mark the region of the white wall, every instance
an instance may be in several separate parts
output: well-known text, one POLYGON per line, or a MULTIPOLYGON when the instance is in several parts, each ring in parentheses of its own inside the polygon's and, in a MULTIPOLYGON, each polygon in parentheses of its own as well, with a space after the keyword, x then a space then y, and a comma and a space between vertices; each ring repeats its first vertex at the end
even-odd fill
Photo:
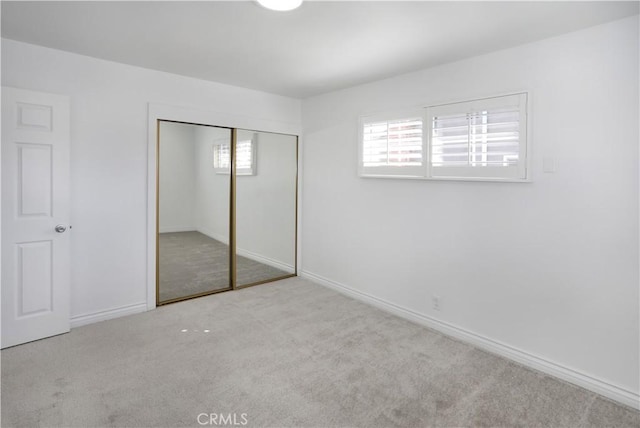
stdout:
POLYGON ((160 122, 159 165, 159 233, 189 231, 196 230, 195 214, 196 192, 196 170, 195 127, 191 125, 171 122, 160 122))
POLYGON ((636 402, 639 388, 639 265, 638 161, 639 121, 638 16, 527 45, 308 99, 303 102, 304 149, 303 238, 303 273, 328 284, 343 286, 379 302, 406 309, 434 325, 458 327, 459 331, 540 363, 590 382, 589 377, 595 378, 595 385, 636 402), (357 178, 357 117, 362 114, 521 91, 530 91, 534 183, 442 182, 357 178), (553 157, 558 164, 557 173, 542 173, 542 157, 553 157), (432 310, 432 295, 441 297, 441 311, 432 310))
POLYGON ((71 97, 71 145, 72 239, 71 304, 72 320, 95 320, 117 309, 126 314, 128 308, 145 309, 147 297, 146 269, 147 221, 147 144, 148 102, 190 107, 204 111, 220 112, 221 117, 242 117, 241 122, 276 123, 285 128, 298 127, 300 123, 300 101, 255 91, 158 72, 3 39, 2 44, 2 84, 39 91, 66 94, 71 97))

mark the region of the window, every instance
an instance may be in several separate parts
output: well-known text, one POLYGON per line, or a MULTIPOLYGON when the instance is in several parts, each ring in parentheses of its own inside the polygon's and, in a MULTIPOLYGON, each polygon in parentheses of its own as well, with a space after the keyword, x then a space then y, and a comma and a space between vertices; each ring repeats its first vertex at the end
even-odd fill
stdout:
POLYGON ((423 156, 423 142, 422 127, 423 121, 421 111, 416 114, 396 119, 385 119, 381 117, 366 117, 362 119, 361 126, 361 158, 360 173, 364 175, 419 176, 424 165, 423 156))
POLYGON ((420 114, 365 117, 361 119, 361 132, 360 175, 365 176, 436 179, 488 180, 495 181, 525 181, 529 178, 527 174, 527 93, 428 107, 420 114))
MULTIPOLYGON (((256 137, 255 134, 251 140, 238 140, 236 146, 236 175, 256 175, 256 137)), ((230 143, 226 141, 213 143, 213 167, 217 174, 229 174, 231 157, 230 148, 230 143)))
POLYGON ((229 173, 230 165, 230 143, 226 142, 219 142, 213 144, 213 161, 214 169, 219 173, 229 173))
POLYGON ((527 178, 526 173, 527 142, 526 121, 527 115, 526 106, 527 94, 518 94, 506 96, 431 107, 427 108, 426 122, 429 139, 429 177, 434 178, 464 178, 522 180, 527 178))

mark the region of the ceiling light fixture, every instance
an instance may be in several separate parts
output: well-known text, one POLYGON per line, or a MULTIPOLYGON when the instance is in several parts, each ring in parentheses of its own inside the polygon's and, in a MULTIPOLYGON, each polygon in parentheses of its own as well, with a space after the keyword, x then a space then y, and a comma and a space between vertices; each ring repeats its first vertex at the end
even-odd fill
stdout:
POLYGON ((289 11, 298 8, 302 4, 303 0, 256 0, 260 5, 268 9, 278 11, 289 11))

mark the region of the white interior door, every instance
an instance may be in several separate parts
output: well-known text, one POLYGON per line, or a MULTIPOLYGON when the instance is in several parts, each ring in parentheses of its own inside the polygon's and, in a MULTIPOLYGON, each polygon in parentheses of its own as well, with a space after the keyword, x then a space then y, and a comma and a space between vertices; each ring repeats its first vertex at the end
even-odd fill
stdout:
POLYGON ((69 135, 69 98, 64 96, 2 87, 2 225, 1 344, 3 348, 66 332, 70 330, 70 290, 69 175, 70 140, 69 135))

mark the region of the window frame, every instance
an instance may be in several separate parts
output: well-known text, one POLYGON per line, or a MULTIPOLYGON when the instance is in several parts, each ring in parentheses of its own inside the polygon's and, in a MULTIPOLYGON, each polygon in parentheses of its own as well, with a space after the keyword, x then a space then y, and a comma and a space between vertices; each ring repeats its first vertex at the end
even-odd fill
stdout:
POLYGON ((436 181, 478 181, 501 182, 532 182, 531 167, 532 158, 531 154, 530 97, 529 90, 479 98, 433 104, 418 108, 359 116, 358 151, 358 175, 362 178, 387 178, 414 179, 436 181), (519 161, 516 167, 463 166, 459 167, 432 167, 432 120, 434 116, 446 114, 462 114, 506 107, 517 107, 519 112, 519 161), (380 121, 404 120, 418 117, 422 117, 422 165, 418 167, 365 167, 363 158, 364 146, 364 124, 380 121))

